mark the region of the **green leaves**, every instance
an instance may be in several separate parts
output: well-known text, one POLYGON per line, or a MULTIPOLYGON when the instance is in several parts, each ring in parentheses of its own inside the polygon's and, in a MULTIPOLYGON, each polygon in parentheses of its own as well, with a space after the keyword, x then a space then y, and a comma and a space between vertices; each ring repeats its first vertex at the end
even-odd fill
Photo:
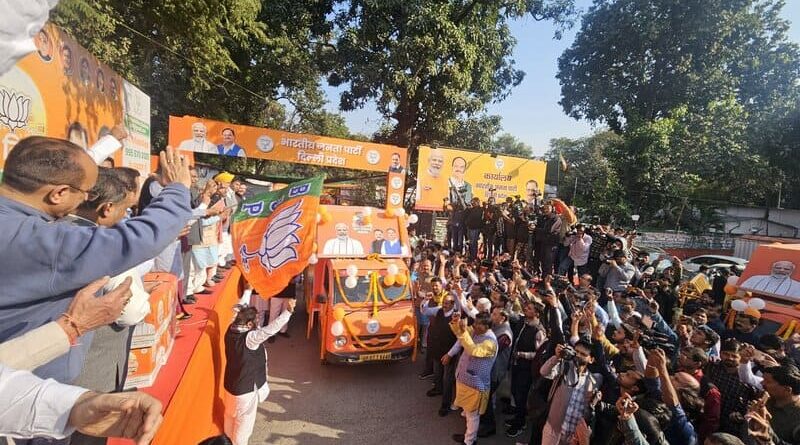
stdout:
POLYGON ((392 126, 391 132, 384 135, 388 141, 401 145, 411 145, 438 140, 445 140, 459 131, 459 121, 479 116, 491 100, 503 100, 525 75, 513 66, 512 52, 515 42, 507 24, 510 19, 535 12, 540 19, 552 19, 566 24, 573 12, 573 1, 474 1, 436 2, 419 0, 397 1, 376 1, 355 0, 345 3, 335 14, 334 41, 336 50, 332 55, 328 80, 333 86, 346 85, 348 89, 341 94, 339 106, 343 111, 362 107, 367 100, 375 100, 379 111, 392 126))
POLYGON ((780 180, 790 181, 788 198, 800 205, 800 183, 792 179, 800 176, 800 165, 784 156, 792 151, 792 133, 797 127, 792 120, 800 103, 800 49, 787 38, 788 23, 779 17, 784 2, 779 0, 599 0, 591 7, 572 46, 560 57, 558 77, 562 87, 561 106, 573 117, 606 124, 624 139, 605 152, 619 174, 628 200, 639 208, 643 217, 661 215, 661 224, 688 224, 699 230, 699 220, 691 220, 691 215, 709 215, 708 209, 725 205, 775 205, 780 180), (672 207, 683 207, 687 197, 692 211, 676 220, 669 220, 672 207))

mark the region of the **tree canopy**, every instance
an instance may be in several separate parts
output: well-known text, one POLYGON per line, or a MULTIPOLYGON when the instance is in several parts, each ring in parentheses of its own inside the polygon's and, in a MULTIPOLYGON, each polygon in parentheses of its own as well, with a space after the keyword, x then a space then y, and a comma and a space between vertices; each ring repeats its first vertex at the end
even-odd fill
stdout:
POLYGON ((780 17, 783 0, 596 0, 585 16, 574 43, 560 56, 558 78, 561 84, 561 106, 572 117, 605 125, 623 138, 604 153, 617 172, 628 203, 642 212, 644 218, 668 215, 676 196, 696 202, 694 214, 704 215, 711 206, 735 205, 776 206, 779 186, 790 203, 800 204, 800 171, 797 160, 796 121, 800 99, 800 47, 787 38, 788 23, 780 17))

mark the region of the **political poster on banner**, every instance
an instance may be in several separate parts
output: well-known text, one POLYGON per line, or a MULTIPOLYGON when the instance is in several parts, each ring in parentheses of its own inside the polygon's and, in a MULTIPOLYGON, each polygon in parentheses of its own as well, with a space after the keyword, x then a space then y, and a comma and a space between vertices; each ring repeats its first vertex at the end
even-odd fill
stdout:
POLYGON ((410 256, 409 242, 404 217, 396 213, 394 209, 381 210, 368 207, 329 205, 324 205, 319 208, 322 218, 317 233, 318 245, 317 255, 321 258, 353 257, 365 257, 371 254, 377 254, 384 257, 406 257, 410 256))
POLYGON ((308 264, 313 252, 315 242, 317 225, 317 214, 324 176, 320 176, 293 183, 278 191, 262 193, 243 202, 233 218, 232 235, 235 257, 246 279, 263 298, 267 299, 284 289, 293 277, 302 272, 308 264))
POLYGON ((752 255, 743 273, 736 283, 741 290, 748 291, 756 295, 764 295, 794 302, 800 302, 800 250, 800 245, 775 243, 758 246, 752 255))
POLYGON ((169 125, 169 144, 181 150, 211 154, 255 158, 276 161, 390 173, 405 173, 407 166, 407 149, 390 145, 320 136, 293 133, 265 128, 231 124, 224 122, 189 116, 180 117, 170 116, 169 125))
POLYGON ((113 158, 114 165, 135 168, 145 174, 149 173, 150 139, 150 101, 148 96, 100 62, 68 35, 52 24, 47 24, 35 38, 37 50, 23 58, 7 72, 0 76, 0 140, 2 144, 1 170, 13 146, 26 136, 39 135, 67 139, 88 150, 99 138, 109 133, 114 126, 124 124, 130 136, 124 142, 124 148, 116 152, 113 158))
POLYGON ((537 160, 462 150, 435 148, 420 146, 417 179, 416 209, 441 211, 445 204, 463 206, 471 201, 473 197, 479 197, 482 203, 491 198, 498 202, 517 195, 527 202, 540 199, 543 192, 546 169, 546 162, 537 160))

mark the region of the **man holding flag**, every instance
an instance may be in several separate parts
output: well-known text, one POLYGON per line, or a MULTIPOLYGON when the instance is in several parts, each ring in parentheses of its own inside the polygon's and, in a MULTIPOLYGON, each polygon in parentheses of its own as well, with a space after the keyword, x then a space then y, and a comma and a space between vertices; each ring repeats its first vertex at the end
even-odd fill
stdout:
MULTIPOLYGON (((288 287, 291 281, 305 269, 311 257, 316 232, 316 218, 324 177, 320 176, 291 184, 278 191, 263 193, 243 202, 234 216, 232 230, 234 253, 246 280, 263 299, 277 296, 288 287)), ((276 310, 267 326, 258 329, 258 312, 255 307, 239 306, 233 322, 225 335, 225 352, 227 360, 223 385, 227 391, 224 430, 234 445, 247 445, 255 423, 258 405, 270 395, 267 380, 267 354, 263 343, 285 328, 295 308, 296 299, 286 297, 281 305, 275 305, 276 310)))

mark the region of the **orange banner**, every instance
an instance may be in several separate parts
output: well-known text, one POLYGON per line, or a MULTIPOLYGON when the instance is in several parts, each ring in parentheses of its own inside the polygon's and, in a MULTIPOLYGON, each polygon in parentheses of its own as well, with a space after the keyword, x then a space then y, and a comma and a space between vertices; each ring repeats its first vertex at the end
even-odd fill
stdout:
POLYGON ((170 116, 169 127, 169 144, 182 150, 212 154, 245 157, 253 157, 268 160, 370 171, 386 172, 393 171, 405 171, 407 164, 407 149, 389 145, 319 136, 292 133, 264 128, 233 124, 190 116, 178 117, 170 116))
POLYGON ((40 31, 35 39, 38 49, 21 60, 9 71, 0 76, 0 139, 3 151, 0 163, 1 170, 10 151, 21 139, 31 135, 40 135, 67 139, 87 149, 116 125, 124 124, 129 134, 122 149, 114 154, 114 165, 132 167, 145 174, 149 173, 150 157, 150 98, 97 60, 74 40, 52 24, 48 24, 40 31))
POLYGON ((765 295, 795 302, 800 302, 800 258, 800 245, 775 243, 758 246, 737 283, 740 288, 758 295, 765 295))
POLYGON ((464 207, 476 196, 482 203, 492 198, 498 203, 503 201, 508 197, 520 196, 526 203, 541 198, 545 183, 546 162, 537 160, 508 156, 499 156, 486 153, 462 150, 435 148, 420 145, 419 154, 417 190, 415 209, 440 211, 447 205, 464 207))
POLYGON ((293 277, 302 272, 308 264, 312 254, 317 224, 317 211, 324 177, 320 176, 311 179, 290 184, 282 190, 264 193, 244 201, 234 216, 232 231, 234 249, 237 260, 246 279, 261 296, 268 299, 285 288, 293 277))

